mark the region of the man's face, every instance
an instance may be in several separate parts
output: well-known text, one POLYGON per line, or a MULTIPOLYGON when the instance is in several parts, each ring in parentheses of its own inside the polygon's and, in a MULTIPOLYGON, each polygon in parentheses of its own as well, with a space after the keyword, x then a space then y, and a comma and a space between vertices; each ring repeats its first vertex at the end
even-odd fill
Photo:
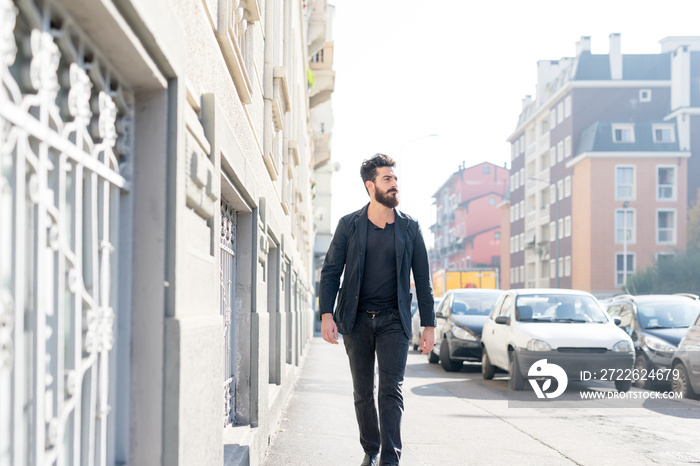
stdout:
POLYGON ((395 208, 399 203, 399 196, 397 182, 397 178, 392 167, 379 167, 377 170, 377 175, 373 183, 374 187, 374 197, 376 201, 389 208, 395 208))

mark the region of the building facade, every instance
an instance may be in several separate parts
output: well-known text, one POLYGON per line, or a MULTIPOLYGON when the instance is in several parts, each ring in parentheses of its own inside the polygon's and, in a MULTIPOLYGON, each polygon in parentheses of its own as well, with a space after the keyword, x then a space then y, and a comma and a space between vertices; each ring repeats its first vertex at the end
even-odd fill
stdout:
POLYGON ((537 98, 525 97, 516 131, 510 136, 512 168, 509 214, 510 229, 510 287, 570 287, 588 290, 602 297, 618 293, 630 275, 651 265, 660 255, 677 253, 685 248, 688 205, 697 199, 697 175, 700 165, 692 155, 698 151, 699 121, 700 92, 689 84, 700 78, 700 39, 687 37, 662 39, 660 54, 626 55, 621 53, 620 34, 610 34, 609 54, 592 54, 589 37, 581 37, 575 58, 538 62, 537 98))
POLYGON ((314 283, 314 305, 316 326, 320 329, 320 315, 318 315, 318 286, 320 279, 320 271, 332 238, 331 211, 331 185, 333 173, 339 170, 340 164, 331 160, 331 144, 333 124, 334 125, 331 97, 335 84, 335 74, 333 70, 333 60, 332 19, 335 13, 335 8, 329 4, 326 8, 325 30, 319 30, 319 36, 323 37, 325 41, 315 41, 320 47, 312 57, 310 69, 314 76, 314 83, 310 91, 311 124, 314 138, 314 185, 313 192, 314 224, 315 236, 313 253, 314 283))
POLYGON ((0 464, 198 465, 259 464, 296 380, 313 327, 313 219, 312 190, 315 150, 319 144, 311 130, 308 74, 315 28, 324 28, 326 0, 221 0, 151 1, 0 0, 0 397, 0 464))
POLYGON ((509 172, 505 167, 500 167, 488 162, 484 162, 470 167, 460 166, 459 170, 451 175, 433 196, 437 221, 430 227, 434 237, 434 244, 430 254, 432 273, 438 269, 463 270, 479 267, 500 267, 500 253, 501 227, 499 206, 508 192, 509 172))

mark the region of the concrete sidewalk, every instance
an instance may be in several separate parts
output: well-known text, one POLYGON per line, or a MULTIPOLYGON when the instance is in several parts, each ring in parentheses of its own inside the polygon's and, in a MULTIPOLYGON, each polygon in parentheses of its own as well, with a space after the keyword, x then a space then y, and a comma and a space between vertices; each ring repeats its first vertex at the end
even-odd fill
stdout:
POLYGON ((267 466, 290 465, 359 465, 365 455, 359 443, 359 435, 354 412, 351 377, 343 343, 332 345, 324 341, 317 334, 312 340, 296 388, 283 414, 279 430, 273 440, 263 464, 267 466))

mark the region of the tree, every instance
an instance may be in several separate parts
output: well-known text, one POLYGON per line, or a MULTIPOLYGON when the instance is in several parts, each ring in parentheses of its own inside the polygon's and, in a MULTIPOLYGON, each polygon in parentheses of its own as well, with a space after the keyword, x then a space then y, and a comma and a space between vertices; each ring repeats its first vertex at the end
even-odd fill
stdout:
POLYGON ((658 256, 655 265, 631 276, 625 284, 624 288, 626 292, 634 294, 649 294, 656 293, 663 294, 684 292, 700 295, 700 202, 696 202, 694 206, 689 210, 688 217, 687 238, 688 238, 686 251, 680 252, 673 256, 658 256))

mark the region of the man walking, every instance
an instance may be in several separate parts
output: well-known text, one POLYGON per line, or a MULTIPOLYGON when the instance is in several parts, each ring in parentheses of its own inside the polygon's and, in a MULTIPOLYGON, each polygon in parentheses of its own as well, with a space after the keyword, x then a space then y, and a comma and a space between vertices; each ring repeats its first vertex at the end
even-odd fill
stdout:
POLYGON ((397 210, 399 197, 394 159, 382 154, 377 154, 361 165, 361 176, 370 198, 369 205, 340 219, 325 259, 320 278, 319 303, 322 322, 321 331, 324 340, 333 344, 338 344, 338 333, 342 333, 353 381, 354 401, 361 445, 366 455, 361 465, 398 465, 401 454, 401 417, 404 410, 402 388, 411 333, 411 307, 410 278, 413 271, 421 324, 424 328, 419 348, 425 353, 431 351, 435 342, 435 318, 427 252, 418 222, 397 210), (374 389, 375 356, 379 373, 378 396, 378 414, 375 406, 374 389), (338 294, 341 275, 344 280, 338 294), (336 294, 339 298, 333 313, 336 294))

